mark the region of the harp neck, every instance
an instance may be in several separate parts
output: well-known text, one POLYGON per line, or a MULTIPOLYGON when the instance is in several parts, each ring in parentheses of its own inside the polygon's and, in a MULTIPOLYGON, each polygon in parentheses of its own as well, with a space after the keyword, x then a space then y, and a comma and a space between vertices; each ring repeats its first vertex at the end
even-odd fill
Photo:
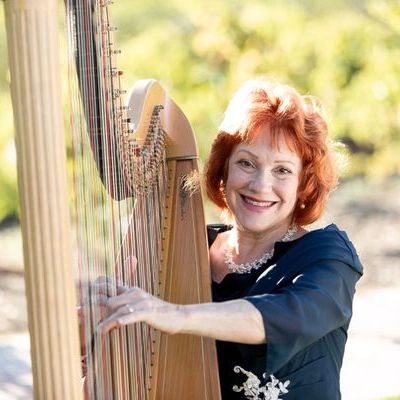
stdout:
POLYGON ((152 114, 155 107, 160 105, 164 108, 161 113, 161 124, 166 133, 166 153, 167 159, 198 159, 198 151, 194 133, 192 128, 187 118, 179 106, 170 98, 162 87, 156 80, 150 79, 146 79, 136 82, 132 89, 128 98, 128 116, 133 126, 133 132, 130 134, 137 139, 144 140, 148 131, 152 114), (185 131, 185 135, 181 134, 185 131))

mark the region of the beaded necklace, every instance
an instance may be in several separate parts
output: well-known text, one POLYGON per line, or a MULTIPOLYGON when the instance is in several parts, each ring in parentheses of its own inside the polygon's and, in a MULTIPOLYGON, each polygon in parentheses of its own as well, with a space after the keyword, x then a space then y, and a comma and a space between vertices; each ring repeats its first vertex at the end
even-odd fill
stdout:
MULTIPOLYGON (((227 248, 225 251, 225 262, 230 272, 239 273, 239 274, 250 273, 253 269, 256 270, 260 268, 264 264, 273 257, 274 253, 274 246, 271 251, 265 253, 259 258, 251 262, 240 264, 235 263, 233 260, 232 248, 227 248)), ((291 225, 288 230, 285 234, 280 241, 283 242, 287 242, 291 240, 297 231, 298 229, 297 225, 291 225)))

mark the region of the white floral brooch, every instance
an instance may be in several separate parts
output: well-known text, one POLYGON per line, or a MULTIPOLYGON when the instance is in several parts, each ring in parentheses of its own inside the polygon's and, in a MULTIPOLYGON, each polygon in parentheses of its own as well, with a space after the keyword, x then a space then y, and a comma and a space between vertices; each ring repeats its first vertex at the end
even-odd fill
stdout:
MULTIPOLYGON (((257 376, 251 372, 245 370, 239 366, 235 366, 234 371, 237 373, 241 372, 246 375, 248 379, 239 387, 237 385, 233 386, 233 391, 238 392, 244 391, 244 394, 248 400, 281 400, 278 395, 288 393, 287 387, 290 383, 289 379, 283 383, 281 382, 272 375, 270 375, 270 381, 264 386, 260 386, 261 382, 257 376)), ((263 374, 263 378, 266 379, 266 374, 263 374)))

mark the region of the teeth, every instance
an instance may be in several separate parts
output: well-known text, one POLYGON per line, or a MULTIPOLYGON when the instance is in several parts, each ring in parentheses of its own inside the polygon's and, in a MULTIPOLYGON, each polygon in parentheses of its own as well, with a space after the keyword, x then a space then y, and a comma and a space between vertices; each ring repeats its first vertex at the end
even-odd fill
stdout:
POLYGON ((273 202, 262 202, 256 201, 246 197, 243 197, 246 202, 252 205, 258 206, 261 207, 268 207, 275 203, 273 202))

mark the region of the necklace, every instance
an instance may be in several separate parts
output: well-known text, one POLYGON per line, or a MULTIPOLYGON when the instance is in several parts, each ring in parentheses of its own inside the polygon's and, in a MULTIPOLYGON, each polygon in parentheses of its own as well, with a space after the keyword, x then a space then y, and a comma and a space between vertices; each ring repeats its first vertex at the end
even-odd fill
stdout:
MULTIPOLYGON (((232 248, 227 248, 225 251, 225 262, 230 272, 240 273, 238 274, 250 273, 253 269, 256 270, 260 268, 264 264, 273 257, 274 253, 274 246, 271 251, 265 253, 259 258, 251 262, 246 263, 242 264, 236 264, 233 260, 232 248)), ((287 242, 291 240, 298 229, 297 225, 291 225, 288 230, 285 234, 280 241, 283 242, 287 242)))

